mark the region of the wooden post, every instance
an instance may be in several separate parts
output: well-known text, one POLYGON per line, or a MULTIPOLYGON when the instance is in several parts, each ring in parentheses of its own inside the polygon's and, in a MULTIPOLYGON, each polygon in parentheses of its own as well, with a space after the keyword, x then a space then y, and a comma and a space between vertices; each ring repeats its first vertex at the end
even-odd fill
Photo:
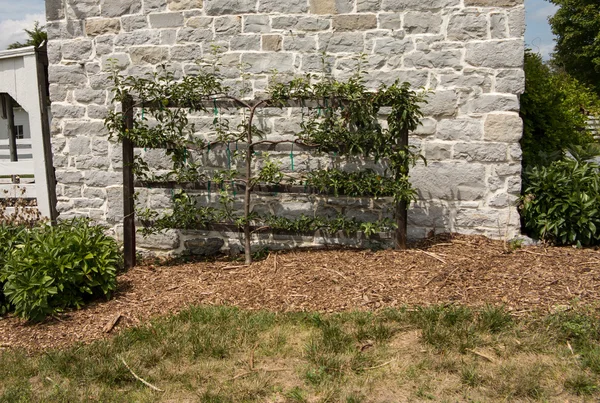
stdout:
POLYGON ((54 225, 58 216, 56 207, 57 203, 56 190, 56 180, 53 162, 50 127, 48 109, 50 105, 49 101, 48 72, 48 61, 46 47, 46 43, 44 45, 36 49, 37 74, 38 80, 38 87, 41 119, 44 159, 46 175, 46 184, 49 204, 50 220, 54 225))
MULTIPOLYGON (((14 108, 13 101, 12 97, 8 94, 1 94, 2 100, 3 112, 5 112, 7 123, 9 145, 10 161, 13 162, 18 162, 18 156, 16 140, 16 129, 14 119, 14 108)), ((18 183, 19 181, 16 175, 12 175, 12 183, 18 183)))
MULTIPOLYGON (((407 249, 407 238, 408 206, 406 201, 402 200, 396 204, 396 212, 395 210, 397 228, 396 231, 396 248, 402 250, 407 249)), ((409 134, 408 130, 403 130, 402 135, 398 144, 401 150, 407 150, 409 142, 409 134)), ((403 169, 406 176, 409 170, 409 162, 405 161, 403 169)))
MULTIPOLYGON (((123 177, 124 229, 124 260, 125 268, 128 269, 135 267, 136 263, 136 235, 135 222, 134 199, 134 176, 133 172, 134 154, 134 146, 132 141, 128 138, 124 137, 122 142, 123 152, 123 177)), ((124 130, 129 131, 133 129, 134 118, 133 99, 127 95, 122 104, 124 120, 124 130)))

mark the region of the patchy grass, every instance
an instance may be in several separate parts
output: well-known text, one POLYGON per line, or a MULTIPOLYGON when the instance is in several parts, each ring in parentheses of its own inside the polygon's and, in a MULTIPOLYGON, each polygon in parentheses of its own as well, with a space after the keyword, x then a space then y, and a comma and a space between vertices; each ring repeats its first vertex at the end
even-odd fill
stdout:
POLYGON ((377 313, 357 312, 336 314, 251 312, 229 307, 193 307, 175 316, 159 319, 139 327, 126 330, 112 339, 29 356, 21 351, 7 350, 0 353, 0 402, 72 402, 79 401, 118 402, 192 401, 207 402, 329 402, 454 401, 486 402, 523 401, 598 401, 600 368, 600 323, 597 312, 590 308, 540 317, 533 315, 517 318, 496 307, 473 309, 457 306, 434 306, 415 309, 389 309, 377 313), (164 391, 158 393, 135 378, 123 361, 140 377, 164 391))

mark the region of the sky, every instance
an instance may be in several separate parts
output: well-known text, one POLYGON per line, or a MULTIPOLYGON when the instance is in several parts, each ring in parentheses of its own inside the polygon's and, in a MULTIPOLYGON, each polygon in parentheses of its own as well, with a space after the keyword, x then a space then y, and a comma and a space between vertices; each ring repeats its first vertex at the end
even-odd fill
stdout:
MULTIPOLYGON (((4 50, 11 43, 18 41, 23 41, 27 38, 22 29, 32 27, 34 21, 45 22, 45 15, 44 0, 0 0, 0 50, 4 50)), ((527 24, 526 39, 527 46, 535 51, 539 52, 547 59, 552 51, 554 44, 554 40, 547 21, 548 16, 554 15, 556 7, 545 0, 525 0, 527 24)))

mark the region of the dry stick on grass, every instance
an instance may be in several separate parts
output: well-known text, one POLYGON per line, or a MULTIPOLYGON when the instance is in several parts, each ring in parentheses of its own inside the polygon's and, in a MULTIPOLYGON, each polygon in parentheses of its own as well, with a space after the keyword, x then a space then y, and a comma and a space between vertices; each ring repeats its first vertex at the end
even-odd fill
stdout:
POLYGON ((361 368, 364 370, 372 370, 384 367, 396 361, 396 358, 395 358, 391 360, 378 365, 377 366, 361 368))
POLYGON ((154 390, 159 392, 163 392, 165 391, 155 386, 143 379, 133 372, 133 371, 125 361, 122 357, 120 357, 121 361, 134 377, 145 385, 154 390))
POLYGON ((495 360, 491 357, 475 350, 471 349, 466 349, 466 351, 470 352, 473 354, 485 359, 486 360, 492 363, 495 363, 495 360))

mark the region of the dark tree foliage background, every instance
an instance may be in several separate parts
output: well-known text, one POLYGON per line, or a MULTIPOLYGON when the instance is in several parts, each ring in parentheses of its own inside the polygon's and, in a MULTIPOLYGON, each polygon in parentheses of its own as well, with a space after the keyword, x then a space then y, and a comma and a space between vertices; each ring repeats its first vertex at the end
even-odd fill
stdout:
POLYGON ((521 116, 524 122, 524 133, 521 142, 523 153, 523 164, 526 168, 538 165, 549 165, 552 161, 562 158, 567 150, 585 146, 594 141, 587 127, 589 114, 598 115, 600 111, 600 103, 596 93, 563 71, 555 71, 543 62, 541 55, 526 50, 525 59, 526 90, 521 99, 521 116))
POLYGON ((557 37, 557 42, 553 59, 554 64, 582 82, 593 88, 600 95, 600 0, 548 0, 561 7, 549 21, 553 32, 557 37))

